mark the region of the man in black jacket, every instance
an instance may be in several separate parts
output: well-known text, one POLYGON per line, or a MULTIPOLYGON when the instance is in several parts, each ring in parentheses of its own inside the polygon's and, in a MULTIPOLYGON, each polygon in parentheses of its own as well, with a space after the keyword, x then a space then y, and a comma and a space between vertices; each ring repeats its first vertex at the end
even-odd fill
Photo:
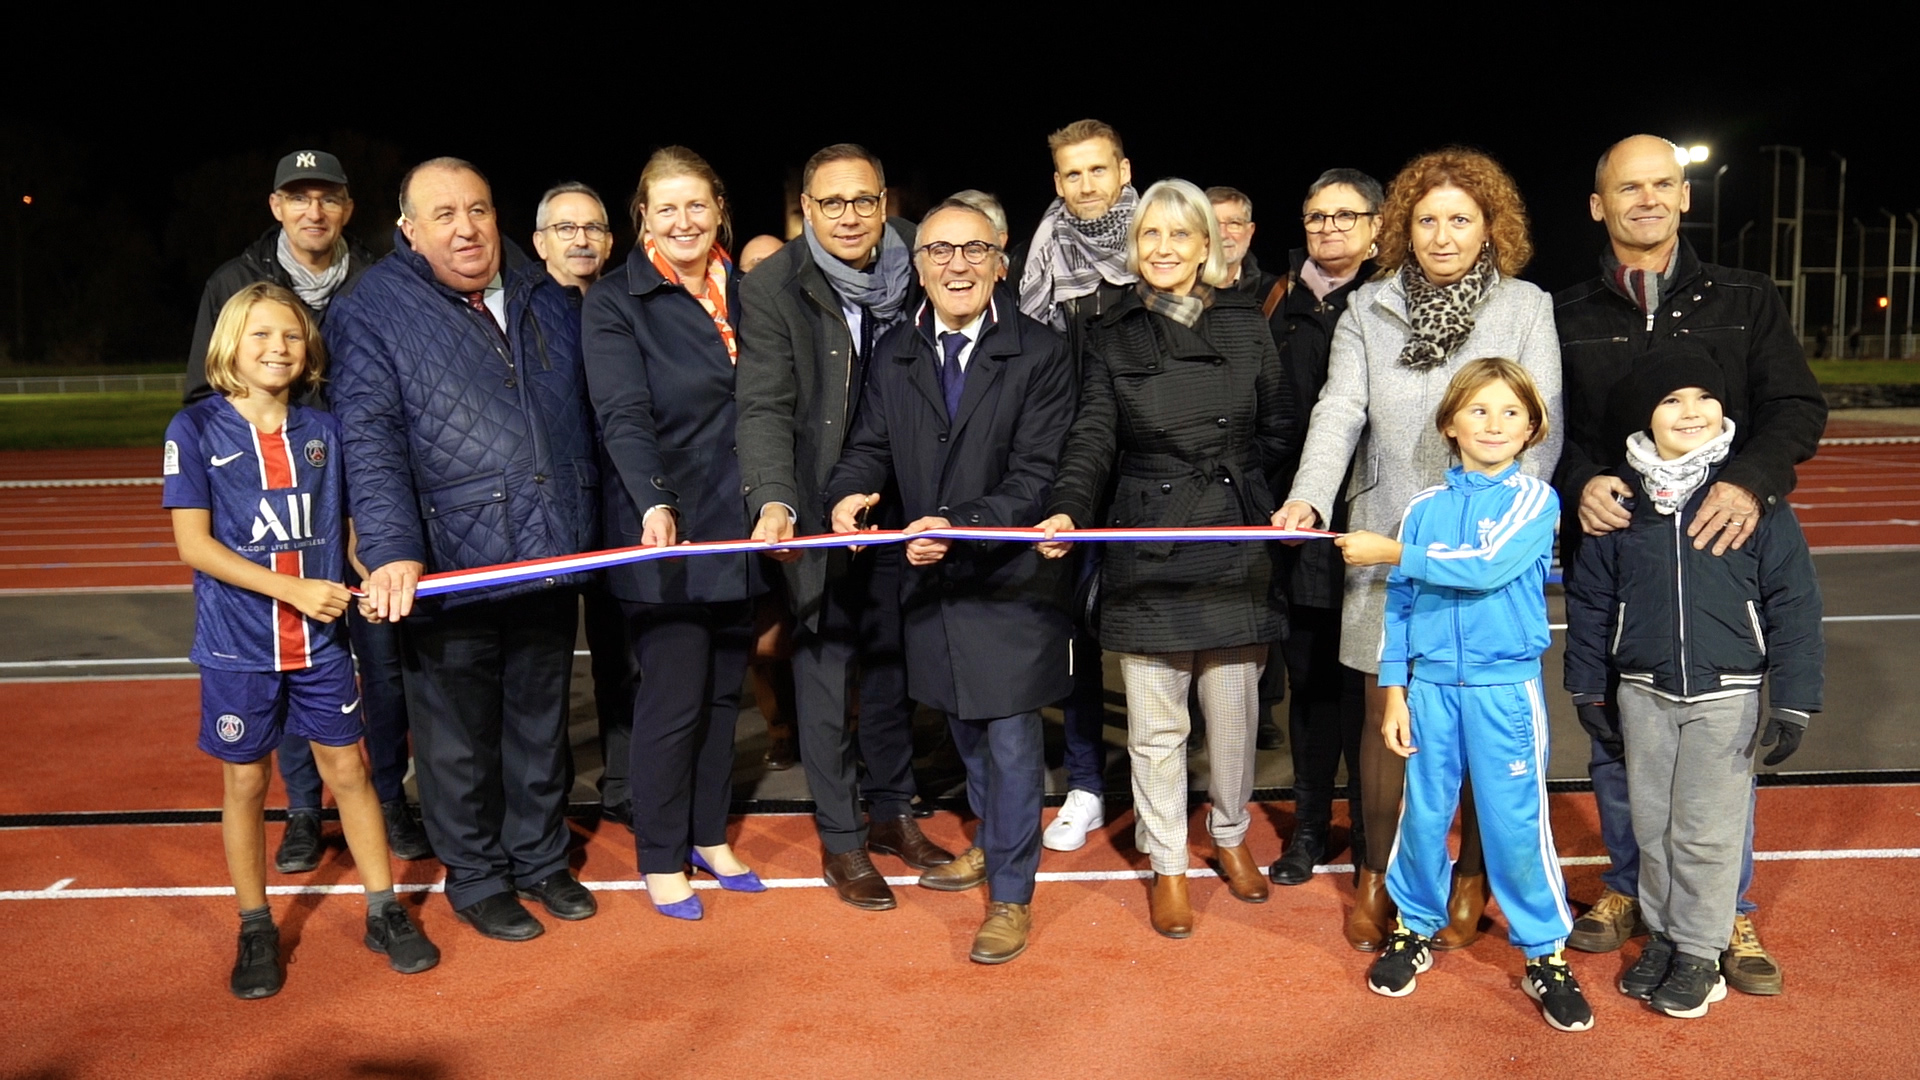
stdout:
MULTIPOLYGON (((1599 277, 1556 294, 1556 321, 1562 349, 1567 437, 1555 478, 1565 514, 1561 534, 1563 566, 1574 567, 1581 534, 1600 535, 1628 526, 1632 518, 1618 500, 1634 493, 1610 468, 1623 459, 1626 436, 1645 424, 1617 406, 1634 358, 1663 343, 1686 340, 1705 349, 1725 375, 1724 413, 1737 425, 1732 451, 1689 528, 1692 545, 1719 554, 1745 543, 1763 514, 1781 506, 1795 484, 1794 466, 1812 456, 1825 426, 1826 407, 1778 292, 1764 275, 1702 262, 1679 233, 1690 200, 1681 151, 1666 139, 1640 134, 1613 145, 1598 162, 1589 213, 1610 235, 1599 277)), ((1633 837, 1616 719, 1594 731, 1590 770, 1612 868, 1602 876, 1606 892, 1577 924, 1567 944, 1589 951, 1611 951, 1625 942, 1639 924, 1637 898, 1639 852, 1633 837)), ((1751 871, 1751 836, 1738 919, 1723 965, 1729 984, 1748 993, 1777 994, 1782 989, 1779 967, 1760 945, 1748 916, 1754 906, 1744 896, 1751 871)), ((1597 724, 1601 718, 1587 709, 1581 717, 1597 724)))
MULTIPOLYGON (((950 526, 1009 527, 1029 524, 1042 516, 1078 396, 1074 365, 1058 335, 1019 313, 1009 294, 995 290, 1001 266, 1000 231, 983 210, 950 198, 920 222, 916 263, 927 297, 912 323, 896 327, 876 348, 855 427, 829 485, 836 531, 854 531, 863 512, 875 507, 890 479, 896 483, 909 533, 950 526)), ((923 539, 907 543, 902 602, 909 685, 913 698, 946 713, 956 748, 966 765, 969 802, 980 820, 975 844, 957 859, 922 875, 921 885, 945 892, 989 885, 988 909, 969 956, 983 965, 1008 962, 1026 949, 1041 842, 1040 819, 1046 776, 1039 709, 1069 692, 1064 564, 1042 559, 1030 544, 923 539)))
MULTIPOLYGON (((336 156, 320 150, 296 150, 280 159, 267 205, 279 224, 213 273, 204 287, 186 369, 185 402, 191 403, 214 393, 205 376, 205 356, 219 312, 231 296, 255 282, 269 281, 293 291, 309 309, 316 327, 323 326, 329 303, 343 295, 376 257, 341 234, 354 212, 345 174, 336 156)), ((353 650, 361 675, 373 781, 382 803, 391 849, 396 857, 413 861, 433 854, 426 835, 408 808, 403 785, 408 763, 408 720, 400 682, 397 634, 392 627, 370 624, 355 611, 348 615, 353 650)), ((275 869, 283 874, 315 871, 322 855, 321 818, 322 783, 306 739, 289 733, 275 755, 289 799, 288 825, 275 856, 275 869)))
MULTIPOLYGON (((872 346, 891 328, 910 320, 916 296, 911 267, 912 224, 885 217, 886 193, 880 160, 856 144, 835 144, 816 153, 803 169, 803 233, 743 278, 736 382, 738 455, 753 538, 775 541, 827 530, 827 481, 851 425, 872 346)), ((890 546, 849 556, 845 550, 787 553, 785 575, 796 624, 793 662, 800 747, 824 851, 824 876, 843 901, 866 910, 891 910, 897 903, 866 850, 897 856, 920 872, 952 861, 952 855, 926 839, 913 817, 911 714, 900 642, 899 552, 890 546), (864 791, 855 771, 854 741, 846 719, 848 671, 861 670, 859 746, 866 768, 864 791), (871 830, 858 811, 862 793, 870 801, 871 830)), ((898 514, 897 499, 888 499, 881 512, 898 514)))

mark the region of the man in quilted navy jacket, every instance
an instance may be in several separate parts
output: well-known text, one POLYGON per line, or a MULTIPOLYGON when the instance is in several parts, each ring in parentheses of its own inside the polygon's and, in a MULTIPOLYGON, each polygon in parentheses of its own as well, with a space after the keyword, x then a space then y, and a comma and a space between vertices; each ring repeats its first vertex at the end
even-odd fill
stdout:
POLYGON ((426 829, 447 871, 447 895, 460 918, 488 937, 519 942, 544 930, 515 897, 538 899, 556 918, 585 919, 596 911, 592 896, 567 869, 565 740, 568 684, 576 622, 577 577, 561 575, 415 602, 414 589, 421 574, 578 553, 597 542, 597 475, 577 327, 563 290, 540 267, 500 240, 489 183, 470 163, 439 157, 416 166, 401 182, 401 219, 393 254, 371 268, 328 321, 335 401, 345 433, 349 509, 366 573, 362 610, 379 619, 401 619, 404 676, 426 829))

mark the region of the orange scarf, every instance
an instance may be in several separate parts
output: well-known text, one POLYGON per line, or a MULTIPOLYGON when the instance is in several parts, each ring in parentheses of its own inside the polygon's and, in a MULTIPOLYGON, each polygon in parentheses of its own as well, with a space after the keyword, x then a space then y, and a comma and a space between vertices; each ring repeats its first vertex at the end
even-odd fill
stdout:
MULTIPOLYGON (((738 346, 735 331, 729 322, 726 297, 727 279, 733 268, 733 261, 723 247, 716 243, 711 248, 707 268, 707 287, 705 296, 694 296, 713 320, 729 355, 730 361, 737 365, 738 346)), ((651 236, 647 236, 642 243, 645 253, 655 268, 668 283, 685 287, 680 275, 660 252, 651 236)))

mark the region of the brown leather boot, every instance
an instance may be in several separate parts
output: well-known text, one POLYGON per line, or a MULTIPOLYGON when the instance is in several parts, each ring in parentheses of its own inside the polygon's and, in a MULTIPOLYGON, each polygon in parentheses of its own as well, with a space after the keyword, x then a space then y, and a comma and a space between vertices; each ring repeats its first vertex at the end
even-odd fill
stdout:
POLYGON ((1193 917, 1188 892, 1187 878, 1184 874, 1166 875, 1156 873, 1150 894, 1150 918, 1153 928, 1162 935, 1171 938, 1186 938, 1192 934, 1193 917))
POLYGON ((1377 952, 1390 933, 1394 923, 1395 907, 1385 887, 1385 874, 1362 865, 1358 869, 1354 908, 1349 912, 1345 927, 1346 940, 1355 949, 1365 952, 1377 952))
POLYGON ((1270 893, 1269 883, 1243 844, 1229 847, 1216 846, 1215 854, 1221 877, 1225 882, 1229 891, 1235 898, 1248 903, 1266 903, 1270 893))
POLYGON ((1467 947, 1481 936, 1480 923, 1489 894, 1489 886, 1486 875, 1482 873, 1473 875, 1454 874, 1448 904, 1449 923, 1432 938, 1432 948, 1439 950, 1449 950, 1467 947))

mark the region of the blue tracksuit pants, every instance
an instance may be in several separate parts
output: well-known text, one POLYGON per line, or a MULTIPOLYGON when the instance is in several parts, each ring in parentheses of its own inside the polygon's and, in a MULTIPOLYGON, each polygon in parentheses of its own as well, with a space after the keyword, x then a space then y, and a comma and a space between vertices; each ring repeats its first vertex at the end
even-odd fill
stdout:
POLYGON ((1452 866, 1447 840, 1465 774, 1472 777, 1490 887, 1509 924, 1509 940, 1531 958, 1550 953, 1562 945, 1573 924, 1545 805, 1548 744, 1547 712, 1538 680, 1503 685, 1463 686, 1425 682, 1416 676, 1408 685, 1412 745, 1417 749, 1407 763, 1404 804, 1386 878, 1387 888, 1407 928, 1430 937, 1446 925, 1452 866))

